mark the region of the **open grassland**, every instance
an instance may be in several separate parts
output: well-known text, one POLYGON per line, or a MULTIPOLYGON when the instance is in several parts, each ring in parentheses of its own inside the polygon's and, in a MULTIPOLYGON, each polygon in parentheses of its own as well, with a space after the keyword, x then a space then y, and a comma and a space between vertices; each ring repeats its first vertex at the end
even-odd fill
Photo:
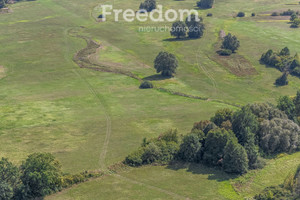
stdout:
MULTIPOLYGON (((290 29, 285 19, 271 17, 266 15, 276 10, 285 10, 289 8, 300 10, 300 5, 285 5, 296 1, 290 0, 253 0, 249 1, 235 0, 218 0, 212 10, 198 10, 203 17, 210 12, 215 15, 211 18, 204 17, 206 29, 204 37, 198 40, 171 40, 168 32, 138 32, 139 26, 164 26, 170 23, 137 22, 127 23, 122 21, 118 23, 111 22, 97 23, 94 17, 98 14, 94 8, 100 3, 111 4, 113 1, 77 0, 40 0, 32 2, 23 2, 12 5, 13 13, 0 15, 0 67, 0 100, 0 157, 5 156, 18 163, 32 152, 52 152, 62 163, 65 171, 76 172, 87 170, 103 169, 112 164, 120 161, 129 153, 138 147, 144 137, 153 137, 170 128, 178 128, 182 135, 189 131, 195 121, 209 118, 218 109, 226 107, 236 109, 226 103, 245 104, 257 101, 266 101, 275 102, 280 95, 293 95, 300 86, 300 79, 293 77, 289 78, 290 82, 289 86, 278 88, 272 84, 280 74, 276 69, 267 68, 258 62, 260 55, 268 49, 281 49, 287 45, 293 53, 300 52, 300 35, 298 29, 290 29), (139 81, 125 75, 81 69, 71 60, 76 53, 87 46, 85 40, 69 34, 75 30, 79 34, 99 42, 102 46, 93 57, 93 61, 112 67, 130 71, 141 79, 154 80, 155 87, 160 87, 183 93, 208 98, 208 101, 183 97, 158 90, 138 90, 139 81), (241 47, 237 54, 244 59, 239 65, 232 61, 221 60, 215 55, 220 30, 234 33, 241 41, 241 47), (180 65, 175 78, 162 80, 159 76, 154 76, 153 61, 160 50, 166 50, 176 54, 180 65), (246 66, 255 71, 253 76, 239 76, 246 66), (246 11, 247 18, 232 18, 239 11, 246 11), (248 17, 254 11, 258 16, 254 18, 248 17)), ((126 197, 140 199, 177 199, 188 197, 192 199, 236 199, 252 196, 267 186, 281 183, 287 174, 278 166, 283 166, 288 170, 293 170, 300 158, 300 153, 270 161, 266 168, 237 179, 215 170, 200 166, 145 167, 91 181, 51 197, 55 199, 117 199, 126 197), (251 184, 246 184, 246 180, 251 180, 251 184)), ((166 8, 194 8, 195 0, 179 1, 161 0, 157 2, 166 8)), ((140 0, 114 0, 115 8, 138 8, 140 0)))

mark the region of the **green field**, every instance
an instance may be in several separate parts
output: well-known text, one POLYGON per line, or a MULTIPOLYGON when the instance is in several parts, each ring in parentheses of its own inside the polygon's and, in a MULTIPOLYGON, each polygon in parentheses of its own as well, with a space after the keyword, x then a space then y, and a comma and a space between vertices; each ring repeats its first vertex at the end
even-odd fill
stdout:
MULTIPOLYGON (((236 109, 235 105, 243 105, 254 102, 275 102, 280 95, 294 95, 300 87, 300 80, 295 77, 289 77, 289 86, 277 88, 272 84, 281 73, 277 70, 260 65, 258 61, 262 53, 271 48, 279 50, 288 45, 293 54, 300 51, 300 38, 299 29, 290 29, 286 19, 271 17, 267 15, 274 11, 291 9, 300 10, 300 5, 286 5, 297 1, 289 0, 253 0, 249 1, 235 0, 218 0, 212 10, 198 10, 204 18, 206 29, 203 39, 172 41, 168 32, 157 33, 138 32, 138 26, 163 26, 171 23, 135 22, 97 22, 95 18, 99 13, 95 8, 100 4, 112 4, 114 1, 92 0, 39 0, 9 5, 14 12, 0 15, 0 67, 0 89, 0 157, 7 157, 17 165, 32 152, 51 152, 60 160, 66 172, 80 172, 86 170, 105 169, 109 166, 124 159, 127 155, 138 147, 144 137, 151 138, 171 128, 177 128, 182 135, 191 130, 194 122, 210 118, 216 110, 226 107, 236 109), (140 79, 153 79, 154 72, 153 61, 158 52, 166 50, 175 54, 180 62, 175 78, 153 81, 155 86, 172 92, 157 90, 139 90, 140 81, 118 72, 130 72, 140 79), (113 73, 80 68, 73 60, 74 54, 87 46, 86 41, 78 36, 90 38, 100 43, 101 48, 89 58, 95 63, 111 69, 113 73), (221 59, 216 54, 220 30, 233 33, 241 40, 241 46, 236 57, 242 58, 243 62, 221 59), (204 100, 184 97, 171 93, 178 92, 203 98, 204 100), (239 11, 246 11, 246 18, 232 18, 239 11), (205 17, 208 12, 214 13, 212 18, 205 17), (250 18, 252 12, 256 13, 258 17, 250 18), (252 75, 248 75, 249 69, 252 75)), ((268 166, 262 170, 237 179, 218 171, 201 166, 144 167, 123 172, 118 175, 106 176, 74 187, 50 198, 55 199, 127 199, 179 199, 183 198, 198 199, 236 199, 252 196, 271 184, 280 184, 286 176, 277 165, 283 162, 288 170, 294 170, 296 166, 295 162, 300 160, 300 153, 270 161, 268 166), (242 178, 254 180, 251 185, 241 184, 237 186, 238 181, 246 181, 242 178), (261 181, 267 178, 269 182, 261 181)), ((157 0, 166 8, 194 8, 195 0, 176 1, 170 0, 157 0)), ((141 1, 135 0, 122 1, 114 0, 115 7, 137 9, 141 1)))

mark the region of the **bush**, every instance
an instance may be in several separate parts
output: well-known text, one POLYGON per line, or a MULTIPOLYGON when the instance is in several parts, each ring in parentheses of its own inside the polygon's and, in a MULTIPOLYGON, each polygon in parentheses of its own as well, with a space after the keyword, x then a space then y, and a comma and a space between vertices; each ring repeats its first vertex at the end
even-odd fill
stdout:
POLYGON ((211 121, 215 123, 216 125, 220 127, 222 123, 226 121, 230 121, 231 123, 233 115, 233 111, 227 108, 226 108, 224 109, 217 110, 217 111, 214 116, 214 117, 211 118, 211 121))
POLYGON ((237 15, 237 17, 245 17, 245 13, 243 12, 239 12, 237 15))
POLYGON ((256 16, 256 13, 252 13, 251 16, 254 17, 256 16))
POLYGON ((154 0, 146 0, 142 3, 141 3, 139 8, 140 10, 144 10, 148 12, 150 12, 155 9, 156 9, 156 1, 154 0))
POLYGON ((278 12, 274 12, 270 15, 273 16, 279 16, 279 13, 278 12))
POLYGON ((142 156, 144 152, 144 148, 143 150, 142 148, 132 153, 125 158, 125 164, 129 165, 130 166, 136 167, 137 166, 141 166, 143 163, 142 156))
POLYGON ((142 155, 143 164, 149 164, 154 163, 160 160, 162 156, 163 155, 161 150, 155 143, 151 142, 148 146, 146 146, 142 155))
POLYGON ((217 53, 221 56, 230 56, 232 53, 232 51, 228 49, 221 49, 223 50, 219 50, 217 53))
POLYGON ((199 0, 201 1, 197 2, 197 5, 199 8, 206 9, 212 8, 214 3, 214 0, 199 0))
POLYGON ((140 86, 139 88, 142 89, 146 89, 153 88, 153 84, 149 81, 143 81, 140 86))
POLYGON ((221 47, 223 49, 228 49, 232 51, 233 52, 234 52, 240 47, 240 43, 236 36, 234 36, 229 33, 229 34, 225 36, 221 47))
POLYGON ((278 86, 283 86, 288 85, 288 73, 284 72, 286 73, 283 73, 280 77, 276 79, 275 84, 278 86))
POLYGON ((212 13, 208 13, 207 16, 208 17, 212 17, 214 15, 212 13))

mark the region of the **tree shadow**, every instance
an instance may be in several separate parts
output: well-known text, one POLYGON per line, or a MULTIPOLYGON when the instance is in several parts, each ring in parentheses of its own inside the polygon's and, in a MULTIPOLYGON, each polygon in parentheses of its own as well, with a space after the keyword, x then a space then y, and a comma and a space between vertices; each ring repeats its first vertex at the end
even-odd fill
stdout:
POLYGON ((156 74, 154 75, 153 75, 143 78, 143 80, 148 81, 153 81, 164 80, 172 78, 172 76, 163 76, 160 74, 156 74))
POLYGON ((192 38, 186 37, 184 38, 171 38, 165 39, 162 41, 172 42, 179 41, 183 41, 196 40, 201 38, 192 38))
POLYGON ((173 162, 166 166, 166 169, 168 169, 176 171, 183 169, 186 169, 187 172, 192 172, 190 173, 197 174, 208 175, 208 180, 215 180, 219 182, 220 182, 236 178, 240 176, 241 175, 235 174, 230 174, 226 173, 219 167, 210 167, 200 163, 189 163, 177 162, 173 162))

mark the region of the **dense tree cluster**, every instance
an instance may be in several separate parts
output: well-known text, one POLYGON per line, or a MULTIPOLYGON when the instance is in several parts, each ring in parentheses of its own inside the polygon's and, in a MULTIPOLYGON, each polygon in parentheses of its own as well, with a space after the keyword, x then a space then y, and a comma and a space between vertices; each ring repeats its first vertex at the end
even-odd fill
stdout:
POLYGON ((300 91, 296 96, 292 98, 285 96, 279 98, 277 106, 265 103, 256 103, 247 105, 236 111, 225 109, 218 110, 210 120, 206 120, 195 123, 190 133, 180 137, 176 131, 170 131, 159 136, 158 138, 144 141, 140 148, 126 158, 125 163, 134 166, 155 163, 167 163, 173 160, 179 160, 187 162, 191 162, 202 163, 211 166, 216 166, 222 168, 225 172, 241 174, 245 173, 250 169, 262 168, 264 165, 264 161, 262 157, 285 152, 290 153, 299 150, 300 144, 300 128, 298 124, 298 118, 300 115, 300 91))
POLYGON ((87 172, 73 175, 63 174, 61 170, 61 166, 59 162, 51 154, 47 153, 35 153, 28 156, 28 157, 19 168, 5 158, 0 159, 0 200, 10 200, 12 199, 17 200, 40 199, 47 195, 51 194, 60 190, 64 187, 67 187, 73 184, 85 181, 88 178, 95 175, 87 172))

